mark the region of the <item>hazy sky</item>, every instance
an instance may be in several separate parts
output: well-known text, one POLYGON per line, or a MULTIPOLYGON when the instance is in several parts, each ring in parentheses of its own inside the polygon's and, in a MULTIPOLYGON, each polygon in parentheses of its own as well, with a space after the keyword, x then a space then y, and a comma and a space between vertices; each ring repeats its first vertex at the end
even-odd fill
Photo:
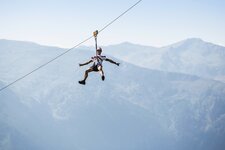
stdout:
MULTIPOLYGON (((113 0, 109 1, 103 0, 25 0, 0 0, 0 39, 7 39, 33 41, 41 44, 65 47, 71 47, 91 35, 94 30, 101 28, 138 0, 113 0)), ((108 28, 99 36, 99 45, 107 45, 119 43, 126 41, 141 44, 155 46, 163 46, 188 38, 194 37, 201 38, 204 40, 225 46, 225 0, 143 0, 139 5, 108 28)), ((90 45, 95 42, 93 40, 86 43, 86 45, 90 45)))

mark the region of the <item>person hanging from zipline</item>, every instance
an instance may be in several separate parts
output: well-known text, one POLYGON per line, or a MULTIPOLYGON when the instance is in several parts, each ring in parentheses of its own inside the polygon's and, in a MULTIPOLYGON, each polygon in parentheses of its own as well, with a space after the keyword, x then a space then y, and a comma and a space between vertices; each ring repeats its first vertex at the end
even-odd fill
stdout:
POLYGON ((119 66, 120 63, 118 63, 108 58, 106 58, 106 56, 101 55, 102 51, 102 48, 96 48, 98 47, 97 44, 97 39, 98 31, 97 29, 94 33, 93 31, 93 35, 95 38, 95 44, 96 52, 96 56, 91 57, 91 61, 90 59, 88 62, 81 64, 79 64, 79 66, 83 66, 88 64, 92 62, 93 62, 93 64, 90 68, 86 70, 84 75, 84 79, 80 81, 78 81, 79 83, 85 85, 87 77, 88 77, 88 73, 95 71, 95 72, 99 72, 101 76, 103 82, 105 79, 102 63, 104 62, 102 61, 107 61, 116 65, 119 66))
POLYGON ((88 64, 92 62, 94 62, 92 66, 88 69, 85 71, 84 78, 83 80, 79 81, 79 83, 85 85, 86 82, 85 82, 88 77, 88 73, 95 71, 95 72, 99 72, 101 76, 102 81, 106 80, 105 79, 102 63, 104 62, 102 61, 107 61, 114 64, 118 66, 121 64, 119 63, 118 63, 108 58, 105 57, 107 56, 103 56, 101 55, 102 51, 102 48, 98 48, 96 51, 96 56, 91 57, 91 61, 90 59, 88 62, 81 64, 79 64, 79 66, 83 66, 88 64))

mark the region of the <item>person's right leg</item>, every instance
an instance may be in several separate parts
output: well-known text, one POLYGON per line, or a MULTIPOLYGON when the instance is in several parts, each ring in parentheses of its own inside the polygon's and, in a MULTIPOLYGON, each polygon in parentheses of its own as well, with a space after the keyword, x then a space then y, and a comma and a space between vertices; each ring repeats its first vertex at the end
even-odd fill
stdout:
POLYGON ((84 80, 85 82, 88 77, 88 73, 92 72, 93 70, 94 69, 90 68, 89 69, 85 71, 84 78, 84 80))
POLYGON ((93 68, 90 68, 86 70, 84 75, 84 79, 78 82, 81 84, 85 84, 85 82, 88 77, 88 73, 93 71, 93 68))

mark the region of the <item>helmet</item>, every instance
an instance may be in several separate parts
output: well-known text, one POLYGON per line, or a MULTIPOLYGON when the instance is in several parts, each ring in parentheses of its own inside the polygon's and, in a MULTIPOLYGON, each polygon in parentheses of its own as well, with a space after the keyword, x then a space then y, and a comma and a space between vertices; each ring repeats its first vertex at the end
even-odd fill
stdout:
POLYGON ((97 51, 101 51, 102 53, 102 48, 100 46, 97 50, 97 51))

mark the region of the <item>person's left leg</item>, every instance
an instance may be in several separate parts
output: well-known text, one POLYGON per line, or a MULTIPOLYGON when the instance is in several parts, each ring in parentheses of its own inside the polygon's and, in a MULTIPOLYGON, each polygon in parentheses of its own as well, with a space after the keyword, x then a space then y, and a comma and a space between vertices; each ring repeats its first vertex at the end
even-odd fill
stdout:
POLYGON ((105 78, 103 68, 102 66, 98 66, 98 69, 102 79, 104 82, 105 78))

